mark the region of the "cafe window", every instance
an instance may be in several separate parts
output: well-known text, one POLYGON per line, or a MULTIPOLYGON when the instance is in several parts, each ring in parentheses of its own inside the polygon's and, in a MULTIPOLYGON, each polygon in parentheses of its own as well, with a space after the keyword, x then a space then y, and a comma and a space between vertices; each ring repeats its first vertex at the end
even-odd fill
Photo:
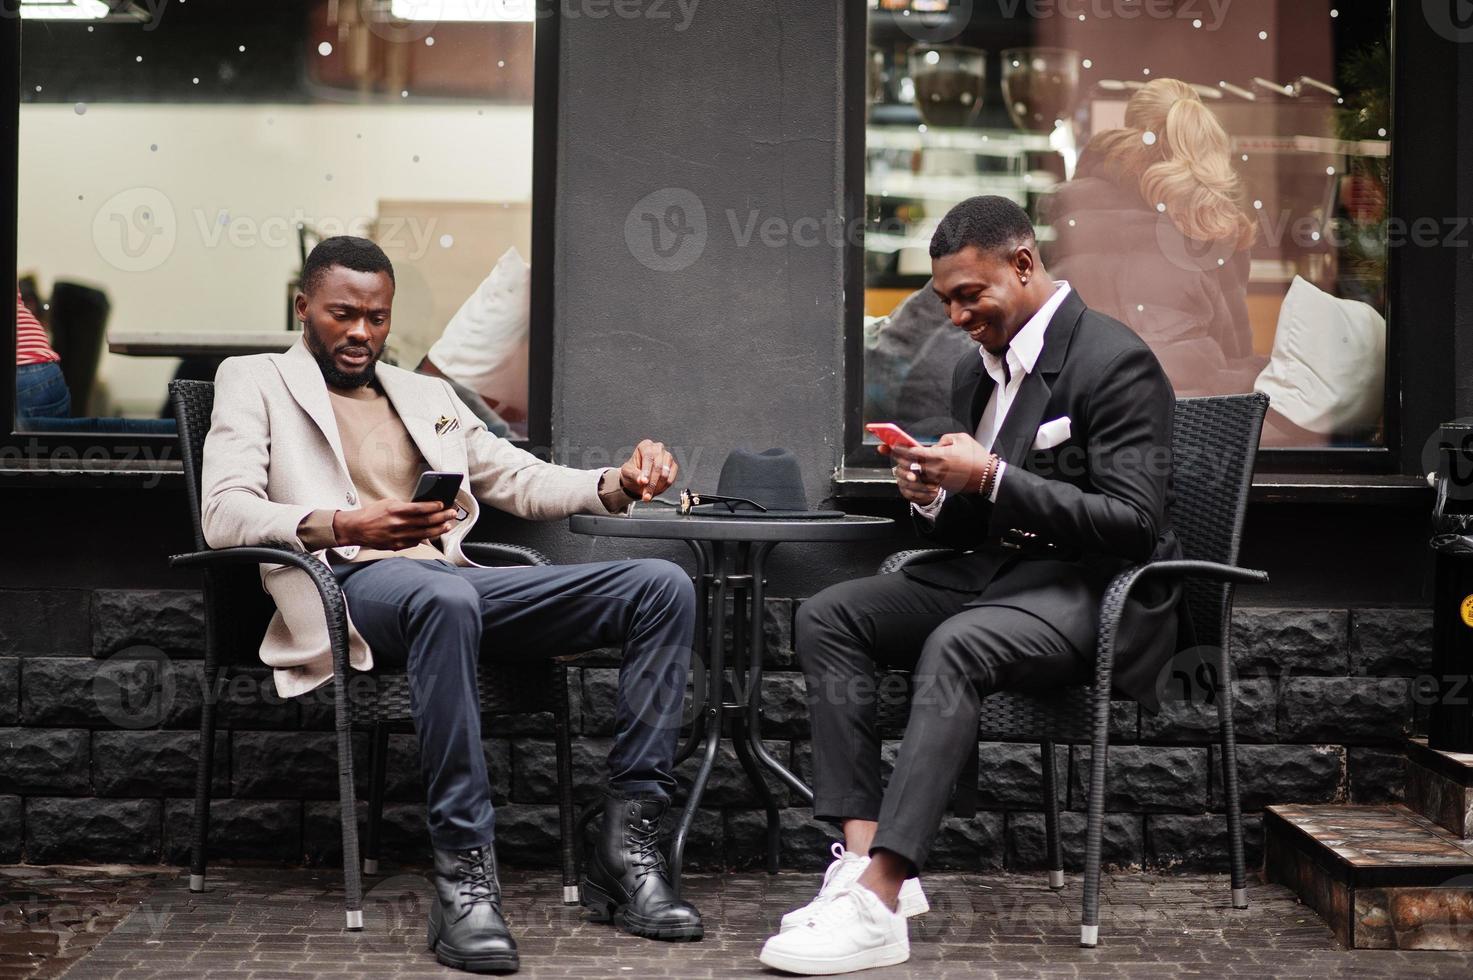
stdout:
POLYGON ((217 0, 157 3, 122 0, 21 2, 17 265, 17 432, 172 433, 166 386, 171 378, 211 378, 225 355, 284 351, 304 336, 291 307, 304 257, 317 241, 339 234, 367 237, 381 246, 395 267, 396 291, 385 363, 448 377, 494 431, 526 440, 538 398, 531 361, 534 34, 538 18, 531 2, 444 3, 439 0, 307 0, 242 6, 217 0), (59 356, 60 377, 26 365, 28 353, 34 365, 59 356))
POLYGON ((866 92, 863 421, 896 421, 920 437, 956 430, 948 396, 954 364, 977 348, 949 322, 930 288, 929 237, 949 207, 974 194, 1003 194, 1033 217, 1045 266, 1056 279, 1068 280, 1090 306, 1126 323, 1152 347, 1180 397, 1262 391, 1273 399, 1262 445, 1295 449, 1372 449, 1387 444, 1387 246, 1399 232, 1390 214, 1390 2, 1329 0, 1045 0, 869 0, 866 92))

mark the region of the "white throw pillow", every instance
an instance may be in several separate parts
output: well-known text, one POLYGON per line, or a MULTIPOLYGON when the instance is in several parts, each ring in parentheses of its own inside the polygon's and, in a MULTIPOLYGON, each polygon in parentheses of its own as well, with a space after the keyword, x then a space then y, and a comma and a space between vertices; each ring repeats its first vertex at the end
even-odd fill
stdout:
POLYGON ((530 267, 514 247, 505 251, 491 272, 453 316, 438 340, 431 346, 427 357, 446 375, 489 398, 525 411, 527 399, 528 344, 530 309, 530 267))
POLYGON ((1254 389, 1270 396, 1272 408, 1299 427, 1326 436, 1374 427, 1380 422, 1384 403, 1386 324, 1384 318, 1367 303, 1333 297, 1297 275, 1282 305, 1270 362, 1256 380, 1254 389))

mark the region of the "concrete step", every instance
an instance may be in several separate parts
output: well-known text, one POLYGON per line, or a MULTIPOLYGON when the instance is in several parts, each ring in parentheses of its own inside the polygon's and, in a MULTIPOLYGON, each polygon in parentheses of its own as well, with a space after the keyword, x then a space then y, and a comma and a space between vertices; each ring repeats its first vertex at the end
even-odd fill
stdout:
POLYGON ((1430 749, 1426 738, 1406 739, 1405 753, 1406 765, 1405 795, 1408 806, 1418 813, 1464 840, 1473 840, 1473 753, 1458 753, 1430 749))
POLYGON ((1350 948, 1473 950, 1473 842, 1465 841, 1404 806, 1276 805, 1267 808, 1264 821, 1266 881, 1287 885, 1326 920, 1338 940, 1350 948))

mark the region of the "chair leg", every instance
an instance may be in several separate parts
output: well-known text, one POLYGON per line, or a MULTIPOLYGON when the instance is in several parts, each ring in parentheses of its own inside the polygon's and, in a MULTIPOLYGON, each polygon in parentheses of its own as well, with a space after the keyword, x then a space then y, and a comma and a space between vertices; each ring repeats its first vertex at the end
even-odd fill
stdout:
POLYGON ((1239 787, 1233 714, 1233 696, 1229 647, 1225 642, 1221 654, 1217 700, 1223 757, 1223 779, 1228 829, 1230 861, 1231 904, 1234 909, 1247 909, 1248 902, 1239 787))
POLYGON ((576 831, 573 792, 573 776, 571 752, 567 668, 560 665, 554 668, 554 703, 557 773, 559 792, 560 838, 564 904, 576 906, 579 902, 579 886, 577 856, 578 835, 576 831))
POLYGON ((980 745, 974 741, 968 753, 955 787, 952 811, 955 816, 969 819, 975 817, 978 809, 979 795, 978 791, 980 760, 980 745))
POLYGON ((362 896, 362 883, 356 810, 356 794, 351 740, 352 736, 348 678, 340 675, 333 679, 341 812, 346 928, 352 932, 363 929, 362 896))
POLYGON ((1051 740, 1044 740, 1041 744, 1041 774, 1043 790, 1047 847, 1050 861, 1048 882, 1050 889, 1057 891, 1064 887, 1064 872, 1060 826, 1059 802, 1057 790, 1055 762, 1055 743, 1051 740))
POLYGON ((382 813, 384 805, 387 760, 390 730, 387 722, 375 721, 371 735, 371 751, 370 800, 362 866, 364 875, 379 875, 382 813))
POLYGON ((575 870, 581 882, 581 873, 582 847, 594 818, 600 815, 603 810, 603 799, 596 799, 579 810, 575 823, 574 852, 575 870))
POLYGON ((205 891, 206 857, 212 789, 214 747, 216 726, 216 693, 219 670, 211 655, 207 661, 204 674, 206 688, 201 711, 200 740, 195 799, 194 824, 189 885, 189 891, 197 893, 205 891))
POLYGON ((1106 782, 1106 768, 1109 730, 1108 725, 1110 690, 1109 685, 1096 685, 1094 690, 1095 710, 1089 790, 1083 900, 1080 941, 1081 946, 1094 947, 1098 944, 1099 906, 1106 782))

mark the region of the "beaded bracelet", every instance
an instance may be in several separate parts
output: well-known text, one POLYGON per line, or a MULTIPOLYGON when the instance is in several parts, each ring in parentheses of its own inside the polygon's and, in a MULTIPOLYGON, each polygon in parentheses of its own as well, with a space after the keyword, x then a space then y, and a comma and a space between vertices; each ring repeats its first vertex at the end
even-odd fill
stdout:
POLYGON ((998 457, 990 453, 984 465, 983 473, 979 482, 978 493, 984 497, 990 496, 991 485, 996 475, 998 464, 998 457))

